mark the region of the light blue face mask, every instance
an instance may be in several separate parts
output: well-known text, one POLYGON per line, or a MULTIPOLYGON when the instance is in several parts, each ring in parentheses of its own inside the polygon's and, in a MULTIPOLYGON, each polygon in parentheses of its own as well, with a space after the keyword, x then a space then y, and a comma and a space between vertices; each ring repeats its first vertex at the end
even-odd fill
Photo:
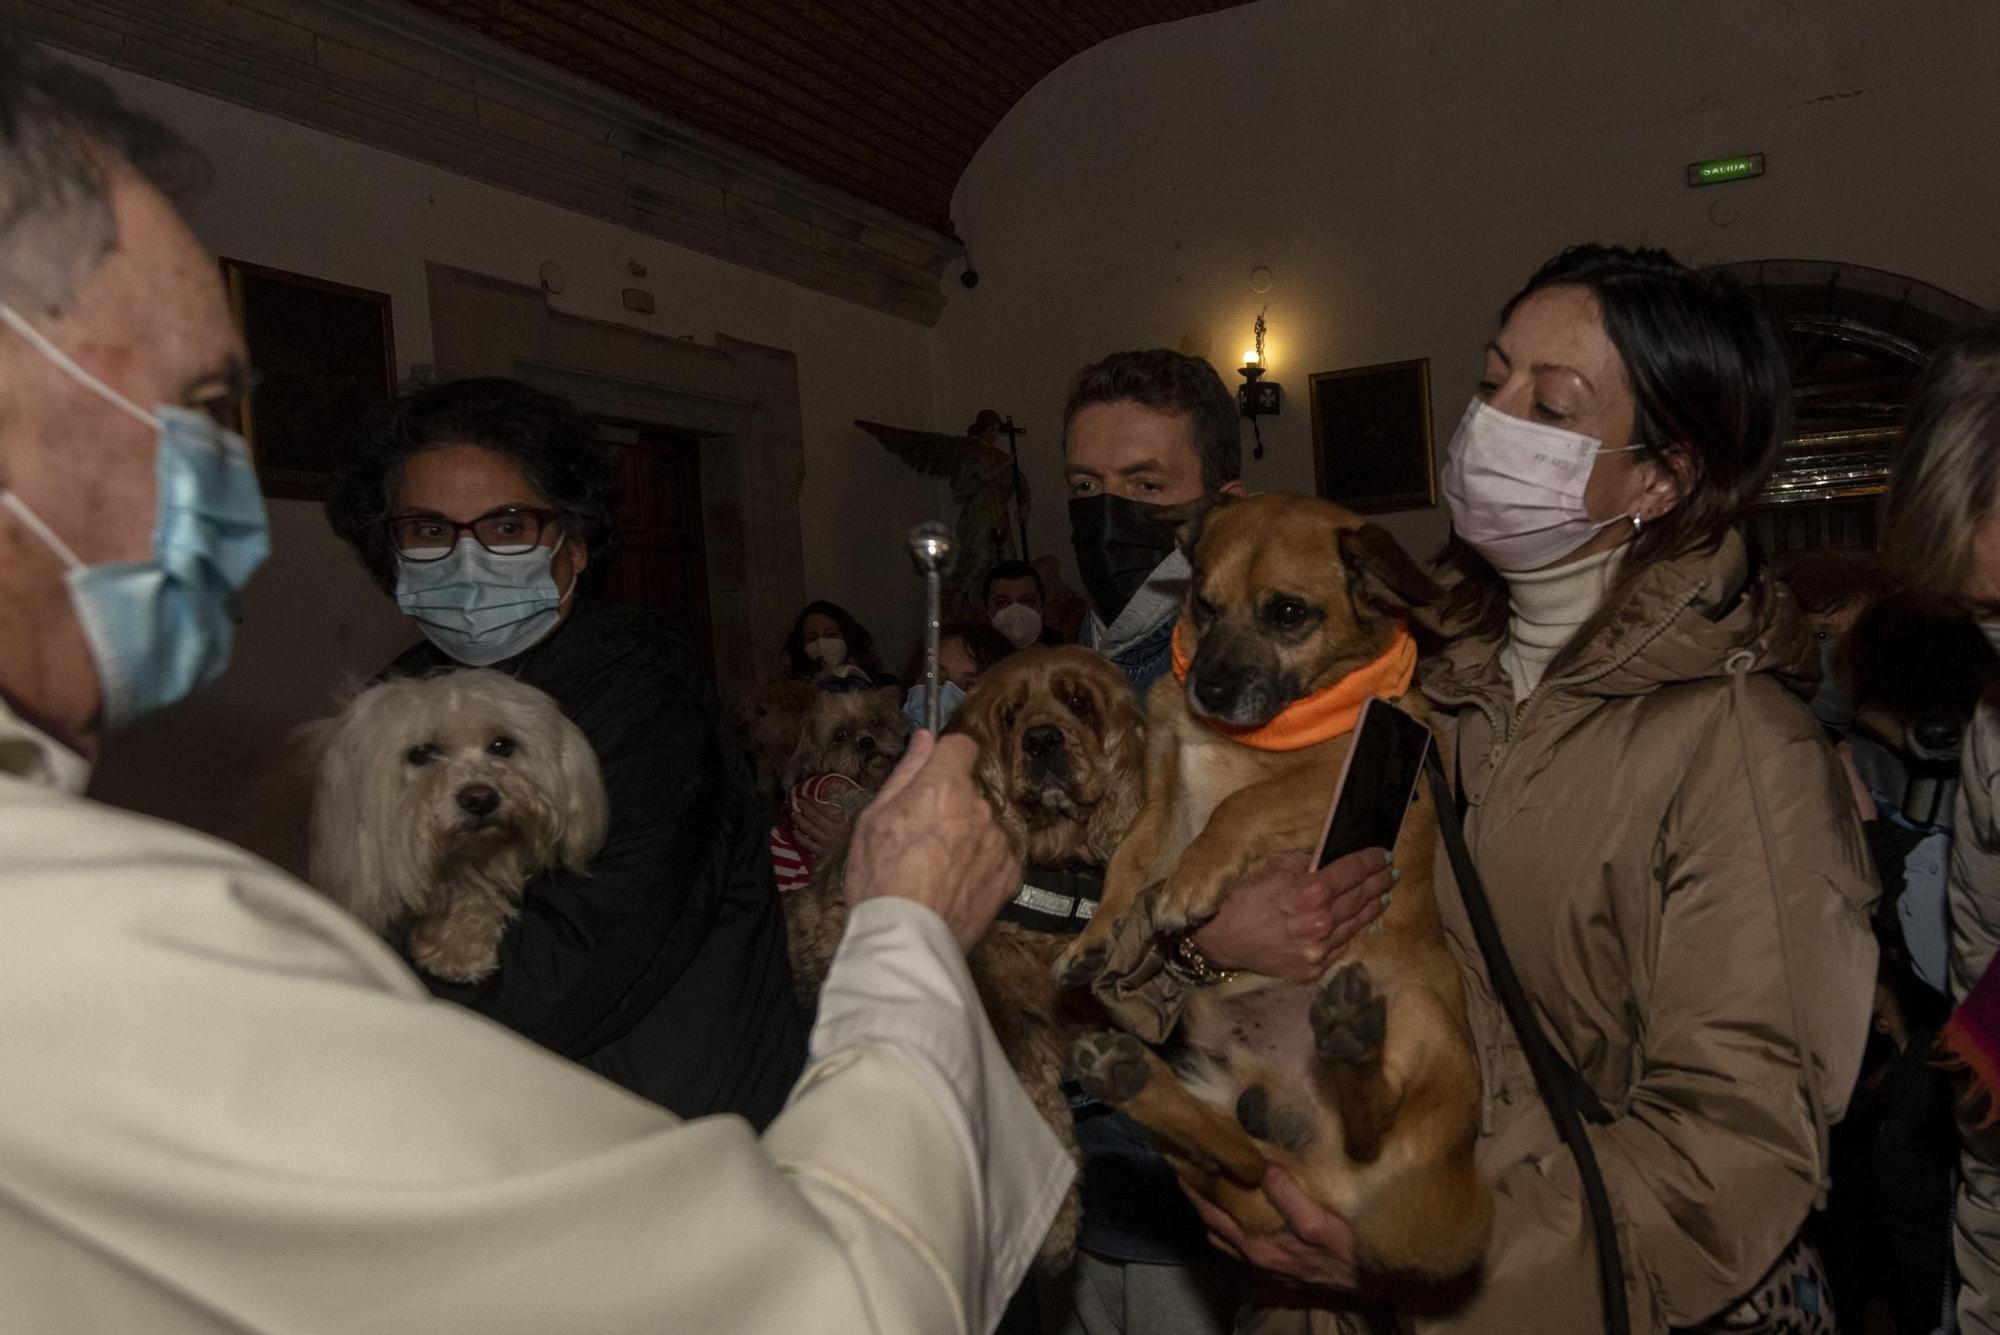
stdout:
POLYGON ((11 308, 0 302, 0 320, 80 384, 156 431, 156 516, 151 560, 89 566, 14 492, 0 492, 0 499, 67 567, 66 585, 100 681, 104 727, 114 728, 179 701, 224 671, 234 644, 233 600, 269 554, 268 518, 247 443, 204 414, 164 404, 149 413, 83 369, 11 308))
POLYGON ((490 553, 470 533, 461 533, 449 556, 431 562, 398 561, 397 606, 418 623, 429 642, 459 663, 480 668, 511 658, 543 639, 559 620, 565 595, 557 589, 552 573, 553 559, 566 537, 552 546, 509 555, 490 553))
MULTIPOLYGON (((920 682, 908 691, 901 711, 914 728, 920 729, 926 727, 927 686, 920 682)), ((942 728, 966 697, 966 693, 956 684, 946 680, 941 686, 939 698, 939 721, 942 728)))

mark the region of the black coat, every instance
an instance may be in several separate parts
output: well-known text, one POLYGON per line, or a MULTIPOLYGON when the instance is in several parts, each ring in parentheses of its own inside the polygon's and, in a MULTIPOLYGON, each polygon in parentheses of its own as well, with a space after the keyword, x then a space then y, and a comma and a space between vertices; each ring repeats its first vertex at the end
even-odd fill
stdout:
MULTIPOLYGON (((586 873, 545 871, 528 884, 522 910, 501 941, 499 971, 480 984, 460 985, 424 977, 433 994, 468 1006, 684 1117, 738 1112, 760 1130, 778 1111, 804 1063, 805 1031, 790 981, 782 911, 773 883, 765 829, 748 763, 723 726, 716 694, 691 637, 674 623, 643 610, 585 605, 543 642, 495 667, 549 694, 590 740, 602 767, 610 802, 609 839, 586 873)), ((402 654, 390 672, 419 675, 456 665, 426 642, 402 654)))

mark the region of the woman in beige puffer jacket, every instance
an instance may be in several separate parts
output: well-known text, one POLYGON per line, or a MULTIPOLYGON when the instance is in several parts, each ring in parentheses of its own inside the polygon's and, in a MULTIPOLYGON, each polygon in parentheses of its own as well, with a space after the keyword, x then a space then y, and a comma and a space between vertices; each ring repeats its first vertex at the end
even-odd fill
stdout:
MULTIPOLYGON (((1585 247, 1553 260, 1508 307, 1443 473, 1458 539, 1450 646, 1420 671, 1466 811, 1467 838, 1513 960, 1543 1027, 1609 1118, 1587 1131, 1610 1195, 1633 1331, 1662 1332, 1718 1320, 1772 1322, 1795 1304, 1807 1330, 1832 1329, 1821 1294, 1793 1285, 1782 1303, 1751 1296, 1793 1246, 1827 1174, 1827 1126, 1841 1114, 1866 1039, 1876 954, 1867 914, 1877 889, 1848 785, 1803 698, 1817 677, 1817 646, 1803 616, 1734 530, 1780 443, 1787 391, 1775 339, 1747 297, 1658 253, 1585 247)), ((1486 1267, 1466 1291, 1403 1305, 1397 1324, 1427 1331, 1503 1333, 1601 1330, 1594 1244, 1574 1162, 1557 1134, 1479 956, 1445 858, 1437 859, 1436 896, 1462 975, 1484 1086, 1478 1159, 1497 1206, 1486 1267)), ((1355 1273, 1345 1224, 1310 1205, 1292 1212, 1295 1234, 1246 1239, 1220 1212, 1205 1212, 1221 1242, 1267 1270, 1361 1294, 1267 1303, 1246 1320, 1257 1333, 1365 1330, 1360 1311, 1383 1303, 1355 1273)), ((1171 997, 1124 1013, 1171 1014, 1171 997)))

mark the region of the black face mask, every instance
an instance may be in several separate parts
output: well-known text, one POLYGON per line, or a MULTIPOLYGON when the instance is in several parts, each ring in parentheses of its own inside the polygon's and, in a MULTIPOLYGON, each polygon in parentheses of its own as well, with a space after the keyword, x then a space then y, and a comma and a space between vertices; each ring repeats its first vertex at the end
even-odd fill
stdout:
POLYGON ((1102 494, 1069 500, 1072 541, 1084 587, 1101 622, 1110 626, 1163 560, 1175 551, 1177 526, 1160 518, 1162 507, 1102 494))

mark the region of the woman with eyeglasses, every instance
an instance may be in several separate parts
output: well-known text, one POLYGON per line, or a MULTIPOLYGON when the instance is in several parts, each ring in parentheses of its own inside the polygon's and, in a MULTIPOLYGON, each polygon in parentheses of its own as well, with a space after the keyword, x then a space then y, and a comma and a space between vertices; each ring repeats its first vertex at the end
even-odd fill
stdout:
POLYGON ((685 1117, 736 1111, 760 1128, 776 1114, 803 1065, 805 1031, 789 983, 781 911, 773 891, 752 775, 726 729, 697 645, 683 628, 647 610, 606 606, 591 598, 592 575, 605 569, 618 505, 617 462, 589 419, 565 401, 513 380, 481 377, 424 388, 394 400, 372 419, 328 505, 330 520, 424 638, 388 668, 392 675, 421 675, 461 667, 494 667, 546 692, 591 741, 603 770, 613 815, 608 840, 586 872, 544 871, 529 884, 521 912, 502 940, 499 970, 472 986, 425 978, 434 994, 469 1006, 685 1117))

